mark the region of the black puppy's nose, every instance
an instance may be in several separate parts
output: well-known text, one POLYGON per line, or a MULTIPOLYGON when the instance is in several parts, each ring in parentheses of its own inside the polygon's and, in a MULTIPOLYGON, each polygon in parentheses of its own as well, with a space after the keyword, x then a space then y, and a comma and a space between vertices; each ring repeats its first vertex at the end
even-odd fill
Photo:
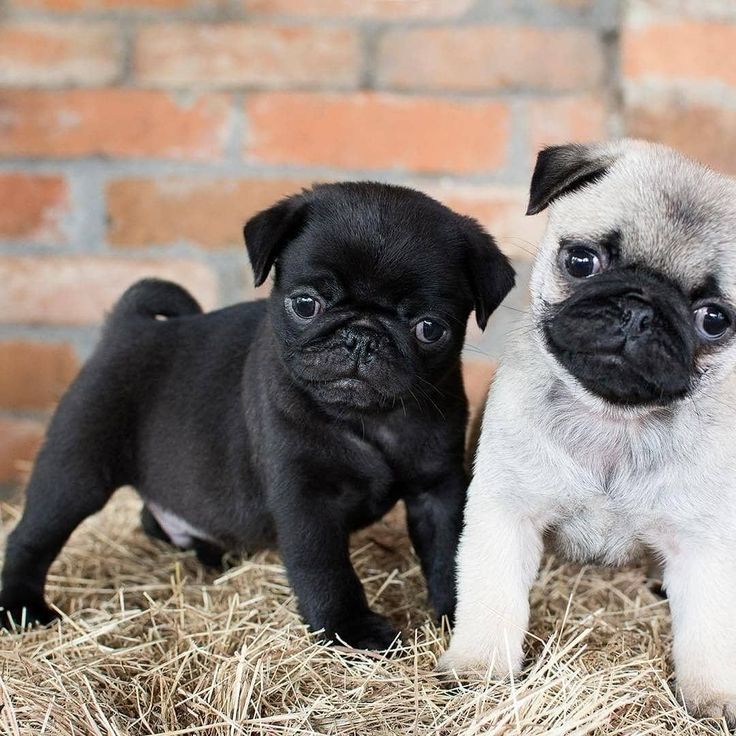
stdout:
POLYGON ((354 352, 358 344, 358 341, 354 334, 348 334, 344 340, 344 344, 346 348, 350 353, 354 352))
POLYGON ((642 336, 652 331, 654 316, 654 308, 646 297, 635 294, 631 294, 624 299, 621 305, 622 310, 621 321, 621 326, 626 337, 635 338, 642 336))
POLYGON ((364 363, 370 363, 378 348, 379 342, 378 336, 373 333, 363 332, 357 333, 353 332, 349 332, 344 335, 343 343, 348 352, 357 360, 364 363))

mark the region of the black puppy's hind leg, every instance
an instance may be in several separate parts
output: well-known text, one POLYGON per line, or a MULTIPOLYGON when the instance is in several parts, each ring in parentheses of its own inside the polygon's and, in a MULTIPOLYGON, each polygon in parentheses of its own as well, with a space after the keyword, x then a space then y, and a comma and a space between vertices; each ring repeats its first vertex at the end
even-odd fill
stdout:
POLYGON ((86 518, 102 508, 114 490, 133 481, 131 445, 135 432, 133 405, 137 397, 146 393, 146 378, 150 373, 140 341, 147 322, 152 325, 158 315, 168 318, 201 313, 199 305, 184 289, 170 282, 148 279, 134 284, 121 297, 107 321, 100 344, 60 402, 35 465, 26 494, 26 504, 21 520, 8 539, 0 589, 0 628, 35 622, 46 623, 56 616, 44 601, 44 588, 49 567, 75 528, 86 518))
POLYGON ((114 489, 110 481, 92 467, 78 463, 68 465, 59 461, 55 448, 47 447, 44 457, 39 458, 26 494, 26 504, 21 520, 8 538, 0 592, 0 628, 36 623, 45 624, 57 616, 47 605, 44 598, 44 589, 49 568, 72 532, 84 519, 102 508, 114 489))
POLYGON ((51 422, 45 442, 38 455, 26 492, 25 507, 20 521, 8 538, 0 588, 0 628, 10 628, 33 623, 46 624, 57 616, 45 603, 44 590, 49 568, 72 532, 83 520, 103 507, 114 490, 126 481, 120 477, 119 460, 120 453, 115 430, 126 432, 122 420, 113 410, 111 393, 105 393, 95 366, 88 363, 62 400, 51 422))

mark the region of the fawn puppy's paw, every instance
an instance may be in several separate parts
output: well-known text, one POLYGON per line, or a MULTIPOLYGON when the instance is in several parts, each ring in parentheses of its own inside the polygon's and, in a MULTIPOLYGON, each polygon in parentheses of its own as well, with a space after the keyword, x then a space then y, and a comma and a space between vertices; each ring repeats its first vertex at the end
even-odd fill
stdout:
POLYGON ((685 706, 690 714, 698 718, 725 719, 730 730, 736 729, 736 692, 714 692, 701 686, 688 686, 687 684, 678 682, 678 689, 685 706))
POLYGON ((509 668, 499 664, 498 658, 485 658, 477 649, 463 648, 451 645, 447 651, 441 656, 436 669, 437 674, 441 676, 443 680, 450 681, 457 679, 464 681, 470 681, 486 679, 489 674, 493 677, 503 678, 509 674, 509 668))

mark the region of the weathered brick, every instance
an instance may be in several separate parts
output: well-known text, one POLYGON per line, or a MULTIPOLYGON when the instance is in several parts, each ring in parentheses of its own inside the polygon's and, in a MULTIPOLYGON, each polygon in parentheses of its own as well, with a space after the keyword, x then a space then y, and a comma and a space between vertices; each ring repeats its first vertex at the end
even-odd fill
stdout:
POLYGON ((0 342, 0 406, 6 409, 41 410, 53 407, 78 371, 79 365, 74 349, 68 343, 46 343, 22 340, 0 342))
POLYGON ((37 175, 18 172, 0 173, 0 238, 28 240, 45 243, 62 242, 64 238, 61 222, 69 207, 69 193, 65 180, 60 176, 37 175))
POLYGON ((188 288, 205 308, 212 308, 217 303, 217 279, 210 267, 197 261, 178 259, 125 259, 94 256, 84 257, 26 257, 0 256, 0 283, 4 284, 0 292, 0 322, 9 323, 75 325, 99 323, 125 289, 139 279, 152 276, 173 280, 188 288))
POLYGON ((434 20, 438 18, 461 17, 475 4, 476 0, 297 0, 242 0, 246 11, 256 14, 348 18, 355 17, 382 20, 397 20, 410 18, 434 20))
POLYGON ((246 220, 282 197, 296 192, 311 182, 304 180, 263 179, 214 179, 198 177, 164 177, 158 179, 130 178, 111 181, 107 187, 108 227, 108 242, 120 246, 144 246, 168 244, 184 241, 206 248, 243 247, 242 227, 246 220))
POLYGON ((644 25, 625 25, 622 40, 622 72, 628 80, 645 79, 677 80, 696 82, 718 82, 732 86, 736 84, 736 23, 697 22, 689 21, 660 22, 644 25))
POLYGON ((596 4, 596 0, 542 0, 546 5, 550 5, 554 7, 565 9, 572 9, 579 10, 583 9, 588 10, 593 8, 596 4))
POLYGON ((379 85, 403 89, 457 90, 472 91, 512 88, 530 88, 560 91, 594 87, 600 83, 604 65, 603 50, 599 39, 592 31, 581 29, 487 26, 424 28, 390 31, 380 40, 376 76, 379 85))
POLYGON ((736 4, 731 0, 626 0, 624 23, 636 22, 641 18, 650 19, 655 17, 662 18, 679 18, 725 20, 736 20, 736 4))
POLYGON ((258 93, 250 96, 245 103, 250 133, 245 152, 249 160, 274 164, 322 165, 363 169, 407 169, 419 171, 449 171, 465 173, 494 171, 505 165, 510 131, 510 112, 505 102, 482 100, 449 100, 440 98, 410 97, 365 93, 350 95, 295 93, 258 93))
POLYGON ((63 85, 86 86, 101 85, 114 82, 122 70, 122 44, 113 24, 52 23, 43 21, 8 22, 0 26, 0 86, 38 86, 42 87, 63 85))
POLYGON ((581 95, 558 98, 541 98, 533 100, 529 103, 528 114, 531 156, 534 160, 539 150, 546 146, 567 142, 584 142, 604 139, 606 135, 606 122, 607 118, 605 100, 599 95, 581 95))
POLYGON ((174 11, 195 8, 217 8, 225 6, 225 0, 9 0, 13 6, 23 10, 46 10, 59 13, 82 13, 87 12, 94 13, 108 11, 115 11, 119 13, 145 11, 174 11))
POLYGON ((359 41, 356 31, 347 28, 251 25, 243 23, 221 24, 156 24, 142 28, 136 41, 134 63, 135 73, 142 82, 155 85, 229 87, 249 86, 278 88, 309 85, 351 86, 358 82, 361 64, 359 41))
POLYGON ((417 186, 456 211, 475 218, 492 234, 503 251, 515 260, 530 260, 534 256, 545 225, 544 218, 525 217, 528 200, 528 187, 506 187, 494 185, 465 184, 446 181, 438 184, 417 186))
POLYGON ((658 101, 652 100, 648 105, 640 104, 627 107, 625 118, 627 133, 632 136, 665 143, 722 172, 736 175, 736 110, 686 102, 680 98, 658 101))
POLYGON ((0 417, 0 483, 21 483, 28 479, 33 459, 44 437, 44 426, 42 422, 31 420, 0 417))
POLYGON ((140 156, 197 160, 208 160, 222 156, 229 124, 229 97, 219 94, 202 94, 186 101, 178 101, 166 93, 144 90, 109 88, 88 90, 50 91, 0 90, 0 155, 64 157, 99 155, 126 157, 140 156))

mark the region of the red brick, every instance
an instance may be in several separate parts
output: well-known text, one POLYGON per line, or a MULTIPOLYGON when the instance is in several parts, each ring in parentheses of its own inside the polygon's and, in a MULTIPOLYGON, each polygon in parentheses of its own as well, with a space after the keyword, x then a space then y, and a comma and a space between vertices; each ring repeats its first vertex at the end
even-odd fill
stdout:
POLYGON ((531 260, 535 254, 545 226, 544 218, 525 217, 528 200, 528 187, 505 187, 494 185, 463 184, 451 182, 444 182, 437 184, 416 186, 460 213, 474 217, 494 236, 502 250, 515 260, 531 260))
POLYGON ((33 459, 43 439, 45 429, 43 423, 33 420, 4 418, 0 417, 0 483, 20 483, 26 481, 30 472, 33 459))
POLYGON ((38 175, 11 172, 13 173, 0 173, 0 238, 29 240, 43 243, 64 241, 64 237, 61 228, 61 221, 69 207, 69 195, 66 183, 62 177, 38 175))
POLYGON ((390 31, 380 41, 376 74, 378 84, 403 89, 457 90, 466 91, 493 90, 507 88, 534 88, 558 91, 593 87, 600 83, 604 64, 602 46, 593 31, 579 29, 488 26, 463 27, 422 28, 390 31))
POLYGON ((188 288, 205 308, 212 308, 217 300, 217 283, 215 275, 208 266, 200 262, 181 259, 119 259, 94 256, 84 257, 18 257, 0 256, 0 282, 4 285, 0 292, 0 322, 9 323, 75 325, 99 323, 125 289, 139 278, 155 276, 172 280, 188 288))
POLYGON ((79 365, 73 348, 67 343, 45 343, 19 340, 0 342, 0 406, 7 409, 40 410, 52 408, 78 371, 79 365))
POLYGON ((246 155, 252 161, 275 164, 320 165, 364 169, 409 169, 419 171, 446 171, 465 173, 494 171, 505 165, 510 131, 510 113, 507 105, 501 101, 458 100, 373 94, 340 95, 297 93, 263 93, 250 96, 246 103, 250 137, 246 147, 246 155))
POLYGON ((312 85, 351 86, 358 82, 361 64, 361 54, 356 31, 347 28, 251 25, 240 23, 221 24, 158 24, 145 27, 137 37, 134 66, 136 74, 144 83, 158 85, 236 87, 240 86, 281 87, 312 85))
POLYGON ((9 86, 101 85, 114 82, 122 70, 122 45, 112 24, 63 24, 31 21, 0 24, 0 85, 9 86))
POLYGON ((719 82, 729 85, 736 85, 736 23, 675 21, 641 26, 625 25, 622 41, 622 68, 625 79, 642 79, 651 78, 669 80, 673 79, 697 82, 719 82))
POLYGON ((625 20, 628 24, 634 19, 643 17, 647 19, 658 16, 662 18, 683 18, 719 20, 736 20, 736 4, 731 0, 627 0, 625 7, 625 20))
POLYGON ((127 89, 97 89, 91 90, 51 91, 0 90, 0 155, 64 157, 99 155, 126 157, 140 156, 197 160, 209 160, 222 155, 229 123, 229 100, 227 96, 215 94, 203 94, 187 101, 178 101, 164 92, 127 89))
POLYGON ((425 18, 431 20, 439 18, 458 17, 464 15, 467 10, 475 4, 475 0, 297 0, 242 0, 245 10, 254 14, 349 18, 368 18, 380 20, 397 20, 409 18, 425 18))
POLYGON ((594 7, 596 0, 543 0, 544 4, 554 7, 566 9, 591 9, 594 7))
POLYGON ((568 142, 581 142, 598 140, 606 138, 606 107, 604 99, 598 95, 585 95, 560 98, 540 98, 529 102, 528 115, 530 134, 530 146, 532 158, 545 146, 568 142))
POLYGON ((184 241, 208 248, 243 247, 242 227, 246 220, 282 197, 297 192, 310 182, 303 180, 261 179, 211 179, 199 177, 167 177, 158 179, 136 178, 116 180, 109 183, 107 189, 108 217, 108 242, 120 246, 140 246, 161 245, 184 241))
POLYGON ((626 110, 626 127, 629 135, 667 144, 719 171, 736 175, 736 110, 719 108, 698 104, 691 104, 679 99, 672 99, 632 106, 626 110))
POLYGON ((61 13, 80 12, 124 11, 128 12, 145 11, 165 11, 184 10, 194 8, 216 8, 225 6, 225 0, 10 0, 13 6, 21 9, 44 10, 61 13))

